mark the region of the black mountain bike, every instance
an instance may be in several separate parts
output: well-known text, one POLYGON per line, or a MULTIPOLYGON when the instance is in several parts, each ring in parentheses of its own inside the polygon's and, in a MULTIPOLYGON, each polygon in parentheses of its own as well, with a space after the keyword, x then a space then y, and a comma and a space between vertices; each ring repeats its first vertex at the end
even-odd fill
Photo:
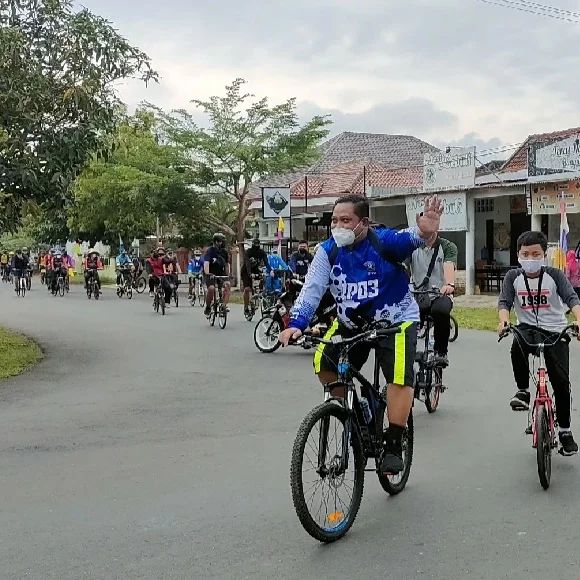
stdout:
POLYGON ((351 338, 335 336, 328 340, 311 337, 312 342, 339 346, 338 381, 325 385, 325 401, 311 410, 301 423, 293 446, 290 475, 293 503, 300 522, 310 535, 321 542, 333 542, 345 535, 353 524, 359 509, 363 492, 365 471, 375 471, 384 490, 392 496, 403 490, 409 477, 413 454, 413 418, 410 412, 402 443, 404 468, 399 474, 391 475, 380 473, 380 467, 384 452, 383 437, 387 427, 386 402, 386 386, 381 391, 379 386, 380 366, 375 355, 374 379, 372 384, 348 363, 348 352, 358 343, 366 341, 377 347, 382 337, 401 332, 399 327, 373 328, 351 338), (374 458, 376 468, 365 469, 368 458, 374 458), (345 396, 337 397, 332 394, 338 387, 345 396), (369 422, 364 415, 367 404, 371 414, 369 422), (360 397, 355 386, 354 379, 360 384, 360 397))
MULTIPOLYGON (((252 286, 252 293, 249 304, 247 310, 245 310, 244 315, 247 321, 250 322, 259 308, 262 303, 263 298, 264 294, 261 289, 263 278, 264 278, 262 274, 251 274, 252 286)), ((262 307, 262 312, 264 310, 262 307)))
POLYGON ((87 283, 86 291, 89 301, 93 296, 95 300, 99 299, 101 292, 96 277, 96 270, 89 270, 91 274, 87 283))
MULTIPOLYGON (((447 389, 443 382, 443 367, 434 363, 435 352, 431 344, 431 334, 434 322, 430 315, 426 315, 419 336, 419 340, 425 341, 422 352, 418 347, 415 358, 415 370, 414 397, 418 400, 424 402, 428 412, 433 413, 437 410, 440 400, 440 395, 447 389)), ((423 291, 419 290, 412 292, 416 295, 424 294, 434 297, 440 296, 440 290, 436 288, 432 290, 427 290, 423 291)))
POLYGON ((117 296, 121 299, 124 294, 128 299, 132 299, 133 293, 133 284, 131 272, 123 269, 119 270, 119 283, 116 289, 117 296))
POLYGON ((207 318, 211 326, 214 326, 216 318, 218 319, 218 324, 221 329, 225 329, 227 322, 227 308, 223 301, 223 285, 225 281, 229 280, 229 276, 212 276, 212 278, 215 282, 215 290, 213 303, 210 306, 210 312, 207 318))
POLYGON ((162 315, 165 315, 166 308, 165 301, 164 281, 163 276, 157 285, 156 284, 153 300, 153 310, 157 313, 161 312, 162 315))

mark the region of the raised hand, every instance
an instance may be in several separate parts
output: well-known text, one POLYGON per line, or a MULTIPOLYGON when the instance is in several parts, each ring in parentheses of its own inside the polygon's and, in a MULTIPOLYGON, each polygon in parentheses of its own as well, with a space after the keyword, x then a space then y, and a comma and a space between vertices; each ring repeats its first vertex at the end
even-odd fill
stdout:
POLYGON ((440 225, 440 221, 443 210, 443 202, 435 195, 425 199, 424 209, 422 213, 417 216, 416 220, 420 235, 423 239, 430 240, 438 233, 440 225))

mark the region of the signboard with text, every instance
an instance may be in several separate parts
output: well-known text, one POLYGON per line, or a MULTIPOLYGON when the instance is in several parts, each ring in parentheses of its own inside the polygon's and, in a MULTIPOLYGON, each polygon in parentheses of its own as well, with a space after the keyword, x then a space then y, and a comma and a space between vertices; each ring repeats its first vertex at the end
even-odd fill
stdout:
POLYGON ((548 181, 552 178, 555 181, 566 180, 580 175, 580 136, 576 135, 569 138, 535 143, 531 144, 528 149, 528 178, 529 182, 548 181))
POLYGON ((540 215, 545 214, 560 214, 560 204, 562 200, 566 203, 566 213, 580 213, 580 192, 576 191, 539 191, 531 193, 531 207, 532 213, 540 215))
MULTIPOLYGON (((466 192, 458 192, 456 193, 444 193, 438 196, 443 203, 444 207, 444 211, 441 220, 440 231, 464 231, 468 229, 467 218, 466 192)), ((409 225, 411 226, 416 224, 416 216, 423 211, 425 198, 422 196, 410 196, 406 198, 406 212, 409 225)))
POLYGON ((436 192, 448 190, 463 190, 475 187, 475 147, 469 147, 467 148, 452 148, 449 152, 443 151, 432 152, 424 154, 423 183, 424 192, 436 192))

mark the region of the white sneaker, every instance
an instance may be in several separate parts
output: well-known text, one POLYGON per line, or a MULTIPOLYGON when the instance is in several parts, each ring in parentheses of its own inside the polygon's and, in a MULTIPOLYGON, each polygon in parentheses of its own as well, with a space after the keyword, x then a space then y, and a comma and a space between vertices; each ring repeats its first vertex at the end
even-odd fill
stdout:
POLYGON ((149 297, 153 298, 154 297, 154 293, 153 292, 149 292, 149 297))

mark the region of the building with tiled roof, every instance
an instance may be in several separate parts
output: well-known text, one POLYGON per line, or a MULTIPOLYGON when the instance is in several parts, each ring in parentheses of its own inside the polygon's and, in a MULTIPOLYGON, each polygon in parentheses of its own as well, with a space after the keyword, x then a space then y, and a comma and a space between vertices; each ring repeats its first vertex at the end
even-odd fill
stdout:
MULTIPOLYGON (((405 186, 418 185, 422 177, 421 167, 425 152, 438 151, 435 147, 415 137, 402 135, 344 132, 321 144, 319 160, 311 166, 291 173, 267 177, 253 184, 250 189, 251 209, 259 213, 261 209, 261 187, 291 187, 293 223, 293 238, 298 239, 304 235, 307 227, 310 231, 312 239, 322 239, 328 235, 329 218, 333 203, 340 196, 351 193, 364 194, 370 185, 389 184, 405 186)), ((268 224, 258 218, 254 223, 259 230, 260 237, 266 240, 273 239, 275 232, 275 220, 268 224)))

